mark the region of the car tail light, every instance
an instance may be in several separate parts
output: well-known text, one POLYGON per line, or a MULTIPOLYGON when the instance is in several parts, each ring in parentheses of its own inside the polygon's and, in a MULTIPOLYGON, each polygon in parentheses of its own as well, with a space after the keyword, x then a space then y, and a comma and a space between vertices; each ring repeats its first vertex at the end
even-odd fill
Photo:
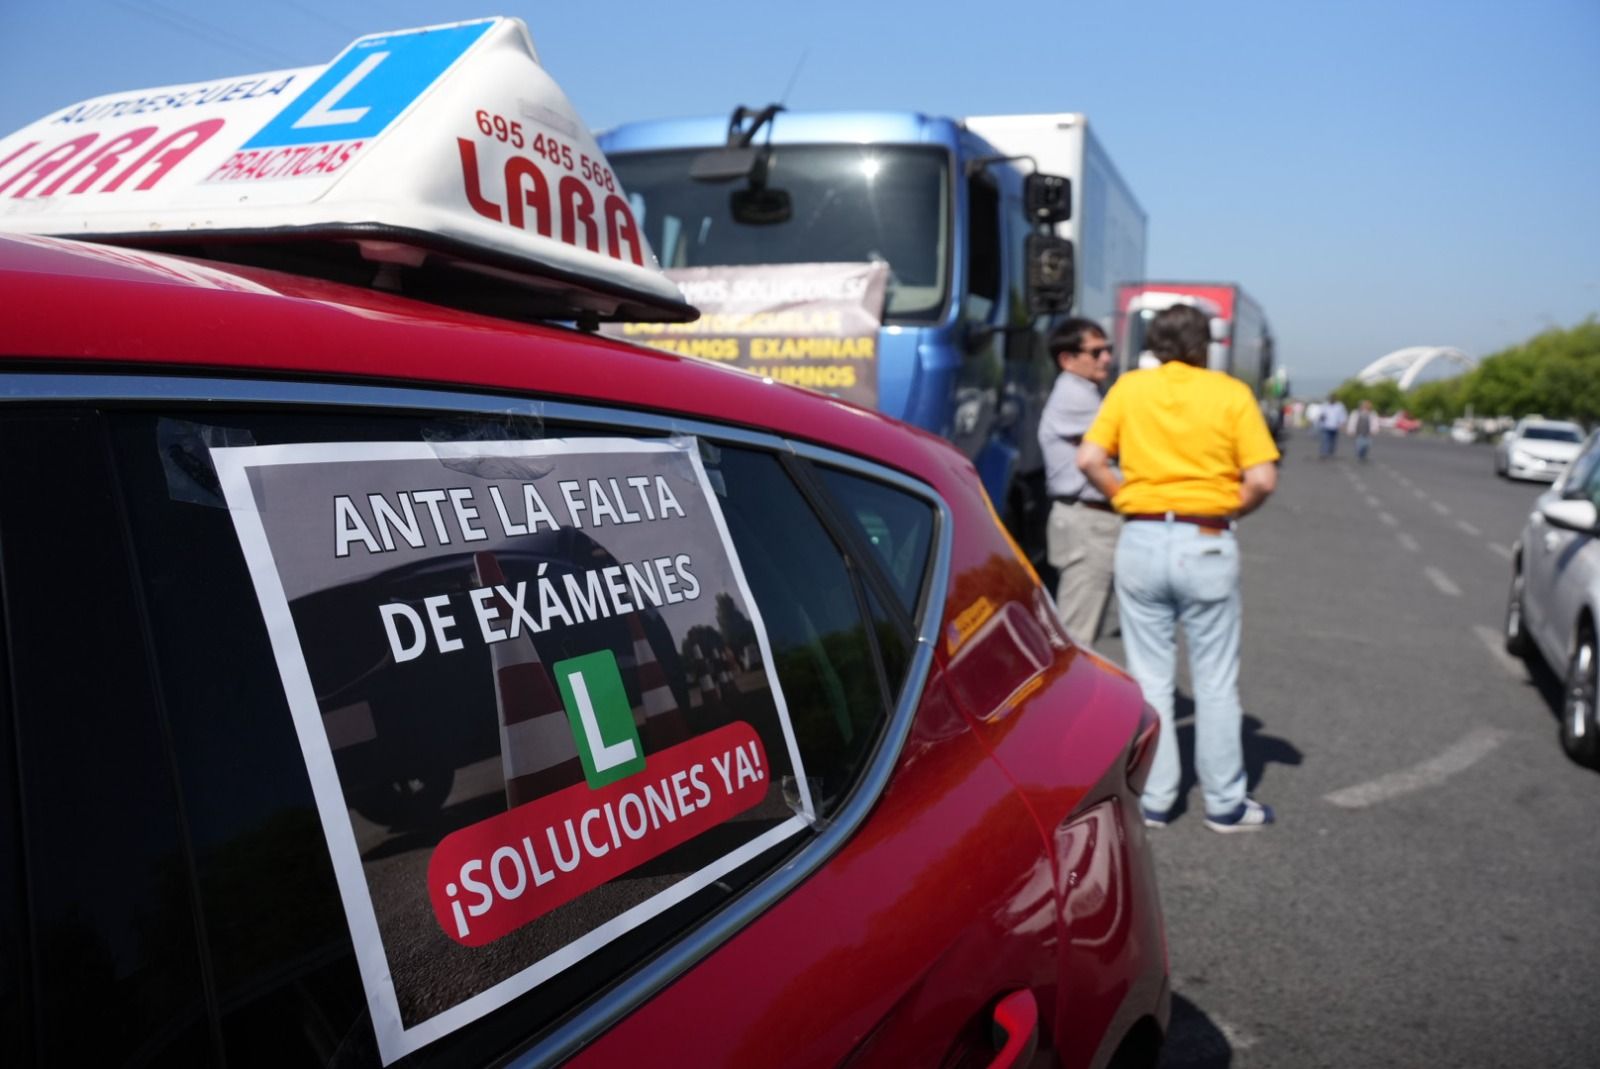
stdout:
POLYGON ((1033 1063, 1038 1046, 1038 1004, 1031 990, 1020 989, 1000 1000, 993 1012, 992 1023, 993 1041, 996 1053, 986 1069, 1021 1069, 1033 1063))
POLYGON ((1128 784, 1135 795, 1141 793, 1151 768, 1159 737, 1160 722, 1158 715, 1150 705, 1144 704, 1141 709, 1141 718, 1128 751, 1127 768, 1128 784))

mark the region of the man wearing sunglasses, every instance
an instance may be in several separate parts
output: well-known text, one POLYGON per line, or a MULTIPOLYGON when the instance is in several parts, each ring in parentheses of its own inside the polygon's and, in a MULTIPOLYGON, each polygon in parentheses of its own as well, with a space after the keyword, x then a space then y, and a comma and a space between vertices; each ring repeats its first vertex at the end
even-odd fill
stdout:
POLYGON ((1090 483, 1076 465, 1077 450, 1101 406, 1101 388, 1111 373, 1112 349, 1102 328, 1092 320, 1071 317, 1054 328, 1047 341, 1060 370, 1042 414, 1038 432, 1052 504, 1047 521, 1047 560, 1058 571, 1057 608, 1067 631, 1076 639, 1090 646, 1098 637, 1112 589, 1113 559, 1121 524, 1104 495, 1090 483))

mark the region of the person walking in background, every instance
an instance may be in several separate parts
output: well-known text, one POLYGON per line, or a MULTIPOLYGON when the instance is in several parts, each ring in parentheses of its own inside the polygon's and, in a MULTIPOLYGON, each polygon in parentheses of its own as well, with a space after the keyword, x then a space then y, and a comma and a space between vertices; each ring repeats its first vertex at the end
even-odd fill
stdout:
POLYGON ((1100 387, 1109 376, 1113 350, 1099 324, 1085 318, 1063 320, 1051 333, 1048 344, 1060 371, 1042 413, 1038 431, 1052 503, 1047 522, 1047 560, 1058 571, 1057 609, 1069 635, 1089 646, 1097 639, 1111 595, 1113 554, 1121 524, 1104 495, 1091 486, 1076 464, 1077 449, 1101 405, 1100 387))
POLYGON ((1370 400, 1363 399, 1359 404, 1357 411, 1351 415, 1347 431, 1354 437, 1357 459, 1361 462, 1367 462, 1373 435, 1376 427, 1376 417, 1370 400))
POLYGON ((1168 825, 1177 805, 1181 771, 1174 717, 1177 627, 1181 625, 1187 640, 1195 706, 1195 768, 1204 793, 1207 827, 1222 833, 1261 829, 1274 821, 1273 811, 1248 796, 1242 741, 1242 710, 1238 693, 1241 623, 1240 566, 1235 520, 1259 507, 1276 488, 1278 451, 1249 387, 1228 375, 1205 369, 1209 325, 1204 314, 1188 306, 1174 306, 1155 316, 1147 342, 1162 362, 1158 369, 1128 372, 1110 389, 1078 452, 1077 464, 1096 488, 1109 497, 1124 520, 1114 556, 1116 594, 1128 667, 1161 720, 1159 743, 1140 803, 1147 827, 1168 825), (1110 467, 1113 456, 1120 461, 1121 475, 1110 467))
POLYGON ((1336 454, 1338 436, 1348 417, 1348 410, 1337 398, 1331 397, 1321 406, 1317 419, 1317 424, 1320 435, 1320 444, 1319 459, 1330 459, 1336 454))

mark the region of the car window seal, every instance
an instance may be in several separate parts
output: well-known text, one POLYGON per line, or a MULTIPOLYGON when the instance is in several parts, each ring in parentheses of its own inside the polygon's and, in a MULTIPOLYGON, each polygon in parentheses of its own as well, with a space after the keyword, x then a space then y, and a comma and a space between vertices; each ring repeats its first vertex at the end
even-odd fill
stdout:
MULTIPOLYGON (((29 1064, 36 1064, 39 1056, 36 1022, 38 977, 41 949, 34 920, 37 910, 29 874, 31 870, 29 843, 21 794, 21 747, 17 717, 18 697, 14 689, 11 668, 17 657, 11 637, 15 632, 7 591, 6 556, 0 551, 0 746, 5 751, 0 754, 0 787, 6 796, 0 806, 0 818, 9 820, 9 833, 16 845, 16 868, 7 874, 15 889, 17 913, 14 917, 17 944, 7 956, 12 959, 3 966, 13 970, 18 989, 18 1023, 23 1036, 18 1046, 29 1064)), ((0 544, 5 534, 0 530, 0 544)))
POLYGON ((97 429, 105 455, 105 471, 117 525, 117 539, 122 544, 127 580, 135 594, 133 604, 139 623, 139 641, 146 667, 147 682, 156 712, 157 728, 166 763, 166 778, 179 834, 185 887, 195 936, 201 987, 207 1019, 207 1033, 218 1061, 226 1061, 221 1006, 204 907, 193 830, 182 787, 182 779, 146 594, 146 590, 128 508, 122 466, 111 440, 108 413, 95 410, 97 429))

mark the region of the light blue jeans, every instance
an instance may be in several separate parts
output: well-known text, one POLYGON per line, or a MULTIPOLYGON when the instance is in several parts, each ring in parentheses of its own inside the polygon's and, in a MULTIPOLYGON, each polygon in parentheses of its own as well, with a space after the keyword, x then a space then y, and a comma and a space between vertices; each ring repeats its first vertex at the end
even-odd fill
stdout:
POLYGON ((1246 795, 1246 778, 1241 743, 1242 711, 1238 693, 1241 617, 1239 546, 1232 531, 1217 532, 1170 520, 1125 523, 1118 539, 1114 569, 1123 642, 1130 671, 1160 718, 1159 741, 1141 801, 1148 810, 1166 812, 1176 804, 1182 776, 1174 719, 1174 690, 1176 682, 1176 629, 1181 623, 1187 640, 1195 706, 1195 763, 1208 814, 1225 815, 1237 808, 1246 795))

